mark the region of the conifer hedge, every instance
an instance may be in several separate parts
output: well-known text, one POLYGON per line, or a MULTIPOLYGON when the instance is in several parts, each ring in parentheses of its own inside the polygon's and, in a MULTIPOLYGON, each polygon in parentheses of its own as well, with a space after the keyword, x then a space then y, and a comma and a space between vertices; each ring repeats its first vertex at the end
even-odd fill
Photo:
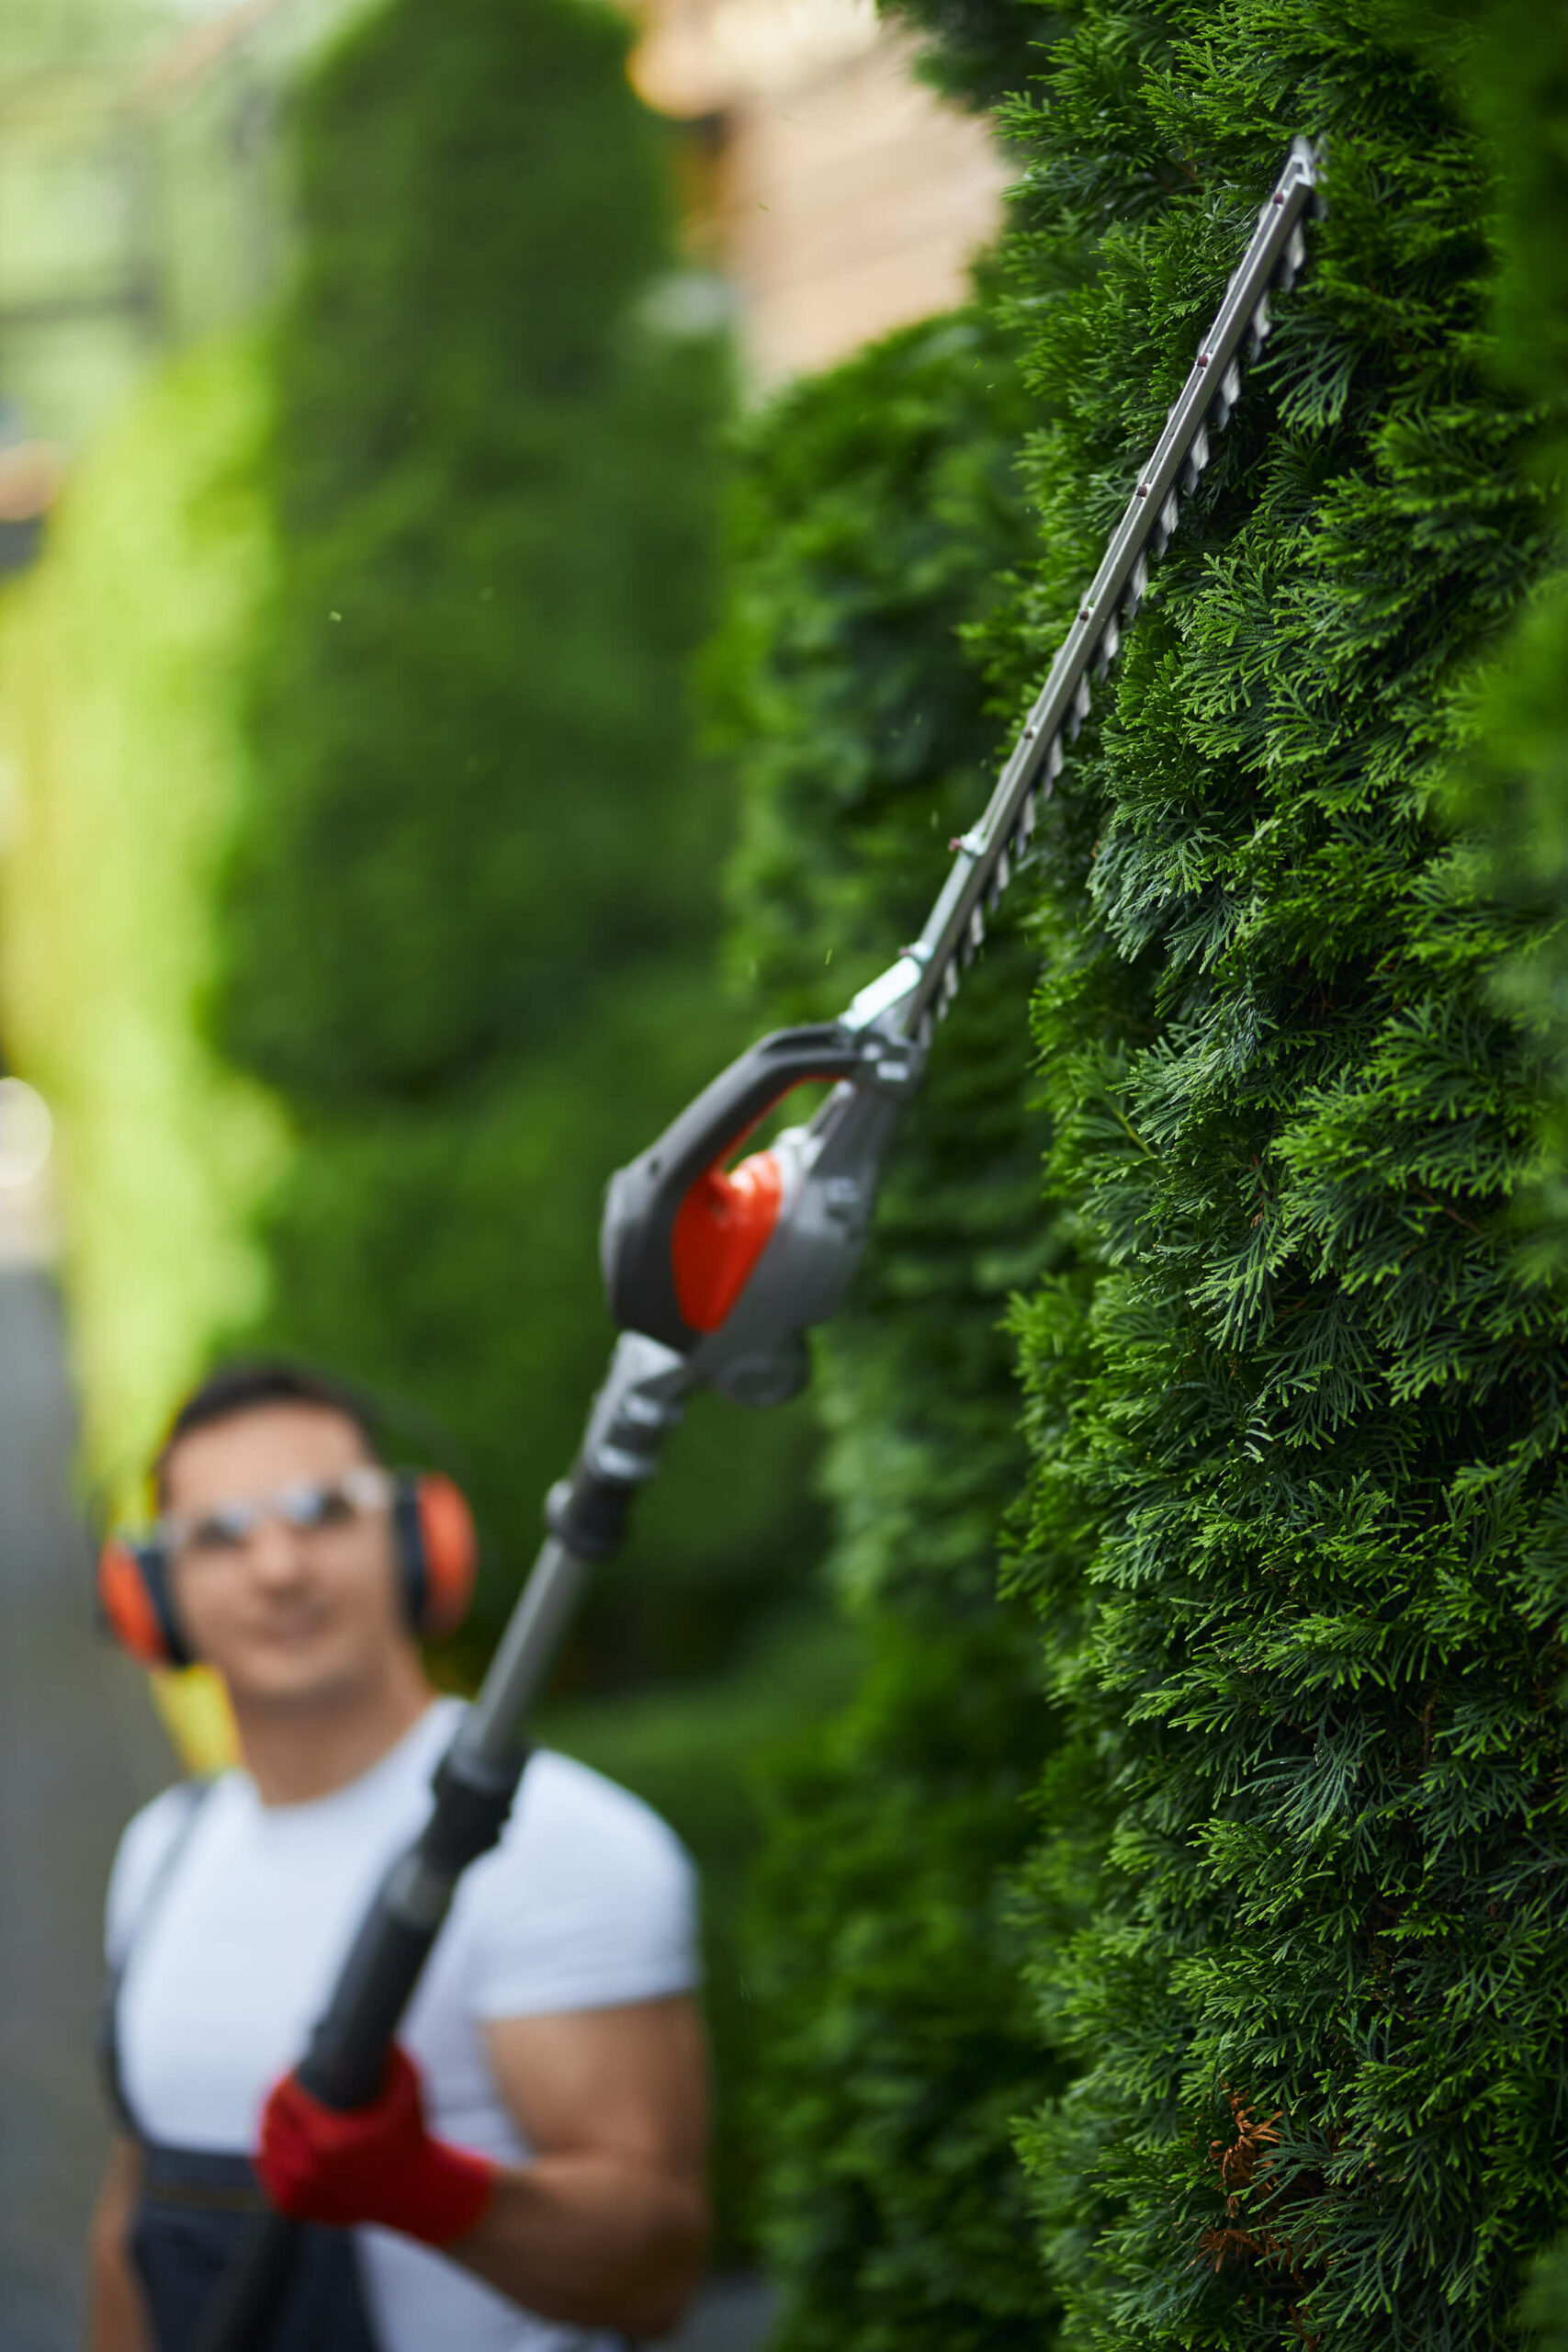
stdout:
MULTIPOLYGON (((1440 780, 1466 723, 1471 680, 1547 560, 1542 501, 1519 467, 1523 418, 1486 374, 1491 179, 1451 85, 1372 0, 1303 11, 1260 0, 1139 9, 1089 0, 1018 115, 1032 141, 1027 231, 1015 249, 1032 384, 1050 412, 1032 455, 1048 548, 1014 609, 1021 678, 1059 634, 1294 130, 1327 140, 1330 215, 1102 707, 1057 794, 1039 865, 1044 971, 1032 1023, 1054 1125, 1047 1198, 1074 1218, 1092 1283, 1047 1279, 1017 1316, 1035 1442, 1029 1583, 1042 1612, 1054 1687, 1100 1761, 1116 1814, 1094 1919, 1065 1945, 1043 1919, 1033 1953, 1037 1987, 1085 2071, 1025 2141, 1070 2346, 1501 2346, 1527 2256, 1562 2216, 1568 2005, 1561 1628, 1568 1301, 1517 1270, 1508 1209, 1529 1175, 1544 1074, 1536 1041, 1495 1008, 1490 982, 1524 921, 1479 894, 1472 855, 1444 837, 1440 780)), ((1054 1891, 1075 1828, 1047 1826, 1035 1881, 1054 1891)))
MULTIPOLYGON (((782 2352, 1034 2347, 1051 2312, 1010 2145, 1010 2118, 1061 2076, 1037 2045, 1004 1891, 1029 1834, 1021 1798, 1048 1739, 1028 1620, 995 1599, 998 1523, 1023 1472, 1003 1317, 1007 1296, 1055 1247, 1036 1212, 1040 1123, 1027 1106, 1024 944, 1010 937, 974 977, 899 1148, 853 1307, 820 1337, 817 1392, 828 1431, 824 1475, 835 1522, 828 1572, 868 1652, 861 1687, 847 1709, 771 1766, 746 1966, 765 2045, 751 2132, 765 2176, 763 2251, 785 2298, 782 2352)), ((1026 413, 1009 341, 979 310, 906 332, 786 397, 749 427, 739 452, 727 624, 712 661, 711 687, 743 793, 732 951, 769 1020, 830 1017, 917 925, 996 734, 981 673, 958 632, 981 622, 1030 539, 1013 459, 1026 413)))
MULTIPOLYGON (((957 1637, 988 1541, 946 1541, 949 1481, 983 1429, 999 1474, 972 1498, 1005 1514, 1006 1390, 940 1341, 986 1329, 987 1286, 962 1250, 988 1161, 953 1090, 1000 1080, 994 1113, 1013 1134, 1026 1093, 1003 947, 941 1038, 860 1307, 828 1350, 840 1568, 883 1654, 858 1705, 779 1782, 759 1922, 779 2025, 771 2074, 771 2238, 792 2295, 786 2346, 1051 2339, 1079 2348, 1339 2346, 1502 2352, 1527 2260, 1563 2219, 1568 2007, 1562 1719, 1564 1295, 1551 1269, 1520 1264, 1513 1215, 1538 1178, 1551 1044, 1496 995, 1499 972, 1541 952, 1542 888, 1508 900, 1470 836, 1452 837, 1446 778, 1484 719, 1488 665, 1553 560, 1528 415, 1495 374, 1495 155, 1473 120, 1474 30, 1461 10, 1438 26, 1373 0, 1043 10, 1011 123, 1028 149, 1020 211, 977 332, 1008 316, 1024 342, 1027 475, 1043 543, 953 541, 966 615, 985 609, 991 562, 1018 575, 968 650, 1022 700, 1037 685, 1294 131, 1327 141, 1330 216, 1050 811, 1033 865, 1033 1042, 1049 1121, 1044 1204, 1000 1214, 1009 1249, 1048 1257, 1013 1310, 1032 1457, 1026 1533, 1007 1574, 1040 1611, 1051 1709, 1013 1712, 1004 1607, 987 1660, 957 1637), (1019 1891, 1034 2024, 1003 1995, 1011 1783, 1032 1769, 1042 1826, 1019 1891), (1044 2264, 1023 2261, 1009 2121, 1032 2071, 1047 2086, 1021 2135, 1044 2264), (910 1204, 938 1204, 955 1244, 939 1286, 910 1204)), ((747 937, 838 947, 907 870, 911 914, 929 891, 917 797, 887 795, 859 840, 860 796, 891 742, 884 682, 948 676, 950 611, 928 636, 891 513, 857 537, 908 415, 880 354, 795 397, 752 443, 755 498, 736 597, 751 601, 750 789, 747 937)), ((909 13, 947 44, 943 79, 983 101, 1017 62, 1028 11, 919 3, 909 13)), ((976 705, 953 810, 978 806, 998 743, 976 705)))
MULTIPOLYGON (((685 333, 671 210, 670 130, 638 107, 625 78, 627 23, 588 0, 392 0, 359 23, 305 85, 291 130, 298 270, 266 351, 275 414, 262 484, 275 530, 276 587, 253 663, 253 775, 227 889, 229 969, 216 1011, 224 1052, 287 1106, 291 1153, 258 1225, 271 1298, 229 1341, 281 1346, 339 1367, 392 1401, 391 1442, 456 1469, 474 1496, 488 1552, 475 1615, 445 1673, 475 1676, 539 1540, 542 1496, 569 1463, 612 1342, 595 1252, 603 1185, 745 1041, 744 1018, 717 985, 718 874, 729 835, 722 776, 695 755, 687 672, 711 615, 728 361, 721 334, 685 333)), ((718 2063, 718 2258, 739 2257, 749 2164, 738 2120, 752 2017, 734 1956, 734 1858, 753 1834, 739 1760, 774 1717, 809 1722, 845 1679, 834 1655, 810 1658, 811 1426, 803 1409, 753 1418, 699 1399, 622 1559, 599 1577, 569 1643, 549 1736, 660 1804, 704 1871, 709 2007, 718 2063)))

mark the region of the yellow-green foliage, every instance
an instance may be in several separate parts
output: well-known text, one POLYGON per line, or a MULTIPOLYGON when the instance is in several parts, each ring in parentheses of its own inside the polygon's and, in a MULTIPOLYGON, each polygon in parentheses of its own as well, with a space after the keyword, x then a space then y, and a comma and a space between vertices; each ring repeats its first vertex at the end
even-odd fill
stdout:
POLYGON ((252 1205, 287 1150, 279 1118, 258 1087, 223 1069, 201 1042, 197 1012, 214 962, 213 874, 225 851, 239 789, 238 667, 269 556, 252 470, 265 395, 250 349, 228 344, 185 361, 154 381, 73 476, 41 565, 0 603, 0 726, 4 729, 8 843, 3 869, 3 1019, 7 1057, 45 1092, 56 1114, 73 1336, 93 1469, 122 1491, 216 1326, 255 1312, 262 1268, 245 1230, 252 1205))

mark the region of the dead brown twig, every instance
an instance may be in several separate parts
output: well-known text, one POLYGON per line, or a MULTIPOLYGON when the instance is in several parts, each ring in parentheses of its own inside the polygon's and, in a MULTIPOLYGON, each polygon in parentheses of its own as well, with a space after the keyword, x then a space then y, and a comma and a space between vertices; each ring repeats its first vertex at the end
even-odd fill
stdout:
POLYGON ((1225 2084, 1224 2087, 1235 2135, 1230 2143, 1216 2139, 1210 2143, 1209 2159, 1217 2168, 1225 2196, 1225 2224, 1203 2229, 1199 2240, 1200 2256, 1212 2257, 1215 2274, 1244 2262, 1275 2277, 1292 2291, 1286 2316, 1303 2352, 1317 2352, 1321 2340, 1308 2326, 1300 2307, 1310 2284, 1305 2267, 1305 2249, 1283 2226, 1286 2189, 1269 2182, 1280 2138, 1277 2127, 1283 2110, 1262 2115, 1225 2084))

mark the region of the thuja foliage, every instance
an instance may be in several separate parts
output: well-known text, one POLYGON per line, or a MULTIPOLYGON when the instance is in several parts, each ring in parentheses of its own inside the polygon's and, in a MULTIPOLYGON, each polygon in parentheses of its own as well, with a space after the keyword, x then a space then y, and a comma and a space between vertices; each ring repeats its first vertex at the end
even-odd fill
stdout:
MULTIPOLYGON (((1038 872, 1043 968, 1033 1027, 1054 1124, 1048 1199, 1072 1219, 1078 1258, 1018 1311, 1034 1447, 1030 1552, 1017 1572, 1041 1610, 1055 1692, 1100 1758, 1117 1815, 1094 1919, 1062 1949, 1054 1918, 1036 1933, 1036 1984, 1085 2071, 1031 2126, 1026 2145, 1068 2345, 1472 2351, 1506 2343, 1523 2257, 1550 2235, 1568 2204, 1568 1900, 1562 1715, 1568 1300, 1516 1268, 1509 1204, 1529 1177, 1543 1080, 1540 1047, 1496 1008, 1489 983, 1529 921, 1482 895, 1469 849, 1445 834, 1438 784, 1473 707, 1470 683, 1548 560, 1541 499, 1520 468, 1522 413, 1487 373, 1489 173, 1447 85, 1373 0, 1142 6, 1088 0, 1015 116, 1032 149, 1014 292, 1043 423, 1032 449, 1046 547, 1009 611, 1021 684, 1064 628, 1295 130, 1327 140, 1329 214, 1115 675, 1053 802, 1038 872)), ((1074 1825, 1043 1838, 1036 1883, 1055 1898, 1074 1825)))
POLYGON ((992 110, 1026 82, 1038 64, 1038 55, 1066 22, 1066 13, 1045 5, 1045 0, 883 0, 883 12, 917 35, 916 71, 953 103, 978 113, 992 110))
MULTIPOLYGON (((492 1544, 474 1644, 482 1648, 536 1542, 542 1493, 568 1464, 610 1341, 594 1253, 602 1187, 740 1042, 711 984, 724 814, 717 779, 693 756, 684 675, 708 617, 726 361, 712 336, 673 337, 656 290, 673 263, 664 128, 637 106, 625 77, 626 24, 585 0, 392 0, 340 44, 303 92, 293 142, 299 270, 270 348, 276 413, 267 472, 279 581, 255 662, 255 783, 229 889, 230 976, 220 1014, 224 1045, 288 1103, 297 1148, 264 1228, 274 1302, 257 1338, 337 1363, 410 1408, 409 1445, 448 1431, 492 1544)), ((790 1576, 801 1424, 694 1413, 624 1569, 602 1582, 574 1652, 579 1682, 603 1689, 721 1664, 790 1576)))
MULTIPOLYGON (((865 1678, 848 1708, 772 1768, 746 1966, 766 2044, 752 2129, 764 2176, 761 2229, 770 2269, 784 2292, 782 2352, 1037 2347, 1053 2309, 1032 2248, 1010 2120, 1062 2077, 1036 2037, 1004 1892, 1029 1830, 1021 1802, 1049 1736, 1028 1621, 995 1599, 998 1524, 1023 1468, 1003 1319, 1008 1296, 1054 1247, 1036 1209, 1040 1123, 1028 1105, 1025 947, 1010 937, 972 978, 899 1146, 856 1297, 818 1349, 834 1590, 867 1647, 865 1678)), ((960 638, 996 601, 998 575, 1029 548, 1013 460, 1025 413, 1009 343, 976 311, 908 331, 784 399, 748 429, 738 460, 727 623, 712 661, 712 688, 743 791, 733 956, 774 1018, 830 1017, 917 927, 942 877, 948 837, 969 821, 995 733, 981 674, 960 638)))

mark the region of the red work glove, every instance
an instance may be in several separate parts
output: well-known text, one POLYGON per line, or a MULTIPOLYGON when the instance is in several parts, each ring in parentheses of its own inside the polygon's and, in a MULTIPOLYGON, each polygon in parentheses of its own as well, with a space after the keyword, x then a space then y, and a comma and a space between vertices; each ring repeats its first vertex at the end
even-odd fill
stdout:
POLYGON ((264 2112, 258 2167, 271 2201, 288 2217, 339 2225, 375 2223, 443 2248, 472 2230, 489 2201, 498 2169, 490 2160, 434 2137, 425 2127, 418 2071, 401 2049, 393 2047, 382 2092, 369 2107, 337 2113, 317 2102, 292 2073, 274 2086, 264 2112))

